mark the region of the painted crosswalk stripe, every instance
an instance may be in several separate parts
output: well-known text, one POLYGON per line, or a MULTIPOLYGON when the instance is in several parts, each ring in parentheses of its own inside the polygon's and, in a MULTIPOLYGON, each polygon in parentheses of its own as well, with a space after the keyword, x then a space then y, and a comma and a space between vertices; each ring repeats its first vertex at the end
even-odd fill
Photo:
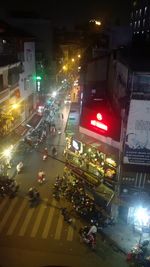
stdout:
MULTIPOLYGON (((67 235, 67 241, 72 241, 73 239, 74 230, 73 225, 70 225, 69 224, 67 235)), ((75 219, 73 219, 72 222, 74 224, 75 223, 75 219)))
POLYGON ((28 225, 35 210, 35 208, 33 208, 29 210, 24 220, 24 222, 20 230, 19 235, 20 236, 24 236, 25 232, 26 232, 28 225))
MULTIPOLYGON (((51 226, 52 220, 54 213, 55 208, 54 207, 50 207, 50 208, 47 220, 45 226, 44 230, 42 234, 42 238, 45 239, 48 237, 49 231, 51 226)), ((55 199, 53 199, 51 205, 53 205, 51 206, 56 205, 56 203, 55 199)))
POLYGON ((9 228, 7 232, 7 235, 11 235, 15 229, 18 222, 27 203, 27 201, 28 200, 24 199, 20 207, 19 208, 19 209, 17 213, 13 219, 12 223, 11 223, 9 228))
POLYGON ((14 198, 10 204, 9 208, 8 209, 3 217, 3 218, 0 223, 0 233, 3 229, 3 228, 5 225, 11 213, 15 206, 17 201, 18 201, 18 198, 14 198))
POLYGON ((61 235, 62 228, 63 224, 63 216, 60 214, 57 225, 55 235, 55 237, 53 237, 57 240, 59 240, 61 235))
POLYGON ((45 205, 41 205, 40 208, 40 209, 36 218, 35 217, 35 222, 31 233, 30 237, 35 237, 40 225, 43 215, 45 211, 46 207, 45 205))
POLYGON ((8 201, 10 199, 6 198, 4 199, 3 200, 0 205, 0 212, 1 212, 8 201))

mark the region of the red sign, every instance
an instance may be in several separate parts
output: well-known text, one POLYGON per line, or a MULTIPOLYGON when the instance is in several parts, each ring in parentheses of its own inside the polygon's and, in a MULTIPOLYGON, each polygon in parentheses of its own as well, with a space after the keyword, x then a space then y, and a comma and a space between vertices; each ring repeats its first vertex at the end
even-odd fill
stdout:
POLYGON ((101 122, 95 120, 91 120, 91 125, 92 125, 103 130, 107 131, 108 130, 108 126, 101 122))
POLYGON ((98 120, 99 121, 96 120, 91 120, 91 125, 95 126, 96 127, 105 131, 109 130, 108 129, 108 126, 102 122, 99 122, 102 121, 102 117, 103 118, 101 114, 102 113, 97 113, 96 117, 98 120))

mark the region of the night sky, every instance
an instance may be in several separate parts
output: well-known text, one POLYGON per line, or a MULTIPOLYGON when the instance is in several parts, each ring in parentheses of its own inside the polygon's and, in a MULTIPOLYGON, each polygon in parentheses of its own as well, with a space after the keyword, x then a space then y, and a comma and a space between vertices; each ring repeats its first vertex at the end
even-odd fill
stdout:
POLYGON ((99 19, 105 22, 109 21, 114 22, 118 17, 122 24, 128 23, 128 19, 130 7, 130 0, 120 0, 122 1, 114 0, 102 0, 104 1, 98 0, 57 0, 41 1, 37 0, 37 1, 33 0, 29 1, 29 0, 24 1, 18 0, 14 0, 10 2, 6 0, 1 4, 1 9, 5 8, 6 11, 10 10, 25 11, 33 12, 41 16, 49 17, 54 23, 58 22, 58 24, 65 25, 75 25, 80 23, 85 22, 90 19, 93 18, 99 19))

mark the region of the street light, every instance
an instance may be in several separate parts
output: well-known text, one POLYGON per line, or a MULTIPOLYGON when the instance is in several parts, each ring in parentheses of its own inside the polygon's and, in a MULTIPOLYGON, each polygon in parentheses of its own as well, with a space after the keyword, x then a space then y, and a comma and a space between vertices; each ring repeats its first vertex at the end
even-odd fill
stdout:
POLYGON ((57 92, 55 91, 52 92, 52 97, 55 98, 57 94, 57 92))
POLYGON ((95 24, 99 26, 101 25, 101 22, 99 21, 95 21, 95 24))
POLYGON ((19 105, 16 103, 14 104, 12 104, 12 109, 17 109, 19 105))
POLYGON ((4 150, 2 154, 3 154, 4 157, 9 158, 10 158, 12 153, 13 145, 10 146, 10 147, 4 150))
POLYGON ((82 55, 78 54, 78 58, 81 58, 81 56, 82 55))
POLYGON ((75 59, 73 58, 70 60, 73 62, 75 62, 75 59))
POLYGON ((67 66, 65 65, 62 67, 64 71, 67 71, 67 66))

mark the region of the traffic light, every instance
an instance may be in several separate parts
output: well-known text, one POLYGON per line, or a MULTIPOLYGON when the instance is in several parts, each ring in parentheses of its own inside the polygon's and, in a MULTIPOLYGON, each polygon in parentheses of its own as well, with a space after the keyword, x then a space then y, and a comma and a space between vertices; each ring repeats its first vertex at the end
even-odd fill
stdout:
POLYGON ((36 80, 42 80, 42 77, 40 76, 36 76, 36 80))

